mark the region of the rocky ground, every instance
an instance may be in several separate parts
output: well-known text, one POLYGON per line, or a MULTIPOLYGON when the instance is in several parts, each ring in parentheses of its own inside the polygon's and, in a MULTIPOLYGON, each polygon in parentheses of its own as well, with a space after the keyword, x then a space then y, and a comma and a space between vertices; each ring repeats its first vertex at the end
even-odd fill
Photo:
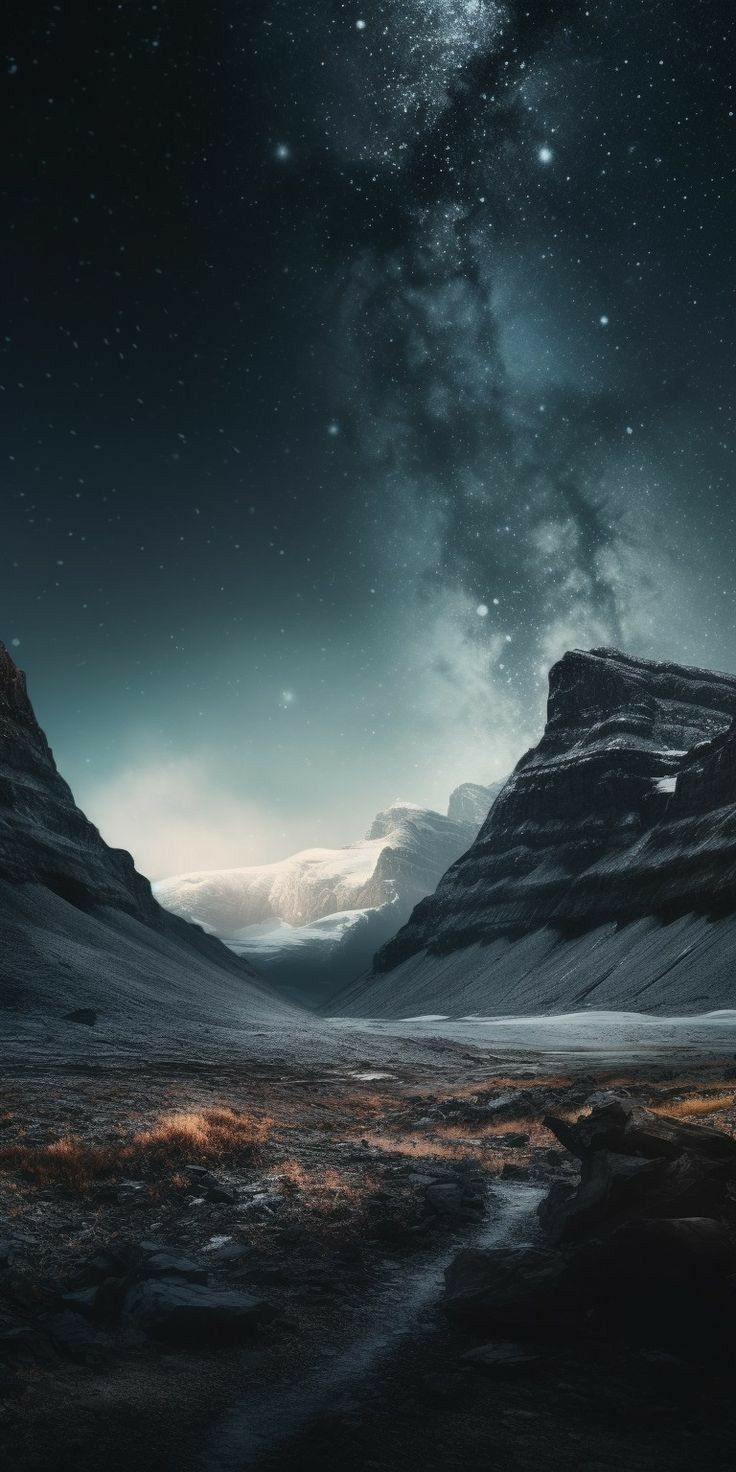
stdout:
POLYGON ((13 1472, 112 1472, 135 1465, 144 1472, 347 1467, 375 1472, 414 1468, 731 1468, 735 1430, 731 1336, 736 1208, 736 1070, 713 1062, 684 1075, 648 1070, 573 1075, 517 1066, 503 1073, 483 1054, 442 1049, 432 1064, 389 1072, 366 1058, 352 1070, 292 1071, 271 1067, 167 1071, 82 1067, 6 1075, 0 1093, 0 1445, 13 1472))

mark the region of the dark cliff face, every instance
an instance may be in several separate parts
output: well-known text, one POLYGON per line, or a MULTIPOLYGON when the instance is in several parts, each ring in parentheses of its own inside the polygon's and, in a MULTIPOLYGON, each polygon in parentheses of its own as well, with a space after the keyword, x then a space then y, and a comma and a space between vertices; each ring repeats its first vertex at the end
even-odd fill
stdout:
POLYGON ((19 1018, 35 1043, 46 1034, 49 1016, 60 1024, 69 1005, 100 1009, 111 1036, 149 1041, 166 1030, 196 1029, 219 1017, 231 1027, 246 1025, 248 1016, 277 1006, 250 967, 212 937, 161 908, 127 852, 110 848, 76 805, 71 792, 57 770, 50 747, 34 716, 23 675, 0 643, 0 1005, 7 1044, 19 1018))
POLYGON ((547 723, 541 742, 521 759, 496 801, 474 844, 443 878, 436 892, 417 906, 407 926, 376 956, 375 971, 387 971, 419 951, 442 956, 475 942, 524 937, 546 926, 567 939, 609 922, 625 923, 649 915, 665 920, 691 912, 712 915, 736 912, 736 677, 630 658, 610 649, 568 653, 551 671, 547 723))
POLYGON ((131 856, 126 851, 109 849, 96 829, 76 806, 70 789, 59 774, 48 743, 37 722, 26 689, 25 678, 0 643, 0 877, 12 883, 40 883, 81 908, 110 904, 151 923, 159 912, 148 882, 136 872, 131 856))

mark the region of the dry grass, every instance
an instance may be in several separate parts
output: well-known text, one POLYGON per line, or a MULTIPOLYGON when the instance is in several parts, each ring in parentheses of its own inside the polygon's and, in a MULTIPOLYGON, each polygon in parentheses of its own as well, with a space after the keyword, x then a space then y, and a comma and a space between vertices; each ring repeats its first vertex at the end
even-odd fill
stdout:
MULTIPOLYGON (((457 1160, 473 1156, 485 1160, 489 1154, 478 1140, 465 1145, 435 1136, 422 1136, 402 1135, 378 1131, 366 1137, 370 1145, 383 1152, 400 1155, 415 1159, 429 1159, 433 1158, 457 1160)), ((512 1158, 510 1152, 507 1158, 512 1158)))
POLYGON ((726 1094, 707 1094, 695 1095, 678 1100, 670 1099, 661 1103, 653 1103, 649 1105, 650 1111, 660 1116, 678 1119, 691 1120, 718 1113, 733 1108, 736 1101, 733 1092, 726 1094))
POLYGON ((106 1144, 90 1143, 68 1134, 43 1146, 26 1145, 22 1140, 0 1147, 0 1170, 19 1172, 38 1185, 59 1184, 83 1192, 95 1181, 137 1171, 142 1174, 175 1173, 183 1164, 248 1163, 257 1159, 271 1133, 271 1120, 228 1108, 216 1108, 162 1114, 152 1126, 134 1133, 130 1138, 106 1144))
POLYGON ((360 1206, 376 1187, 375 1180, 363 1177, 358 1181, 332 1166, 310 1171, 296 1158, 286 1160, 280 1164, 279 1173, 286 1187, 299 1195, 303 1203, 311 1212, 325 1216, 344 1213, 346 1209, 354 1209, 360 1206))

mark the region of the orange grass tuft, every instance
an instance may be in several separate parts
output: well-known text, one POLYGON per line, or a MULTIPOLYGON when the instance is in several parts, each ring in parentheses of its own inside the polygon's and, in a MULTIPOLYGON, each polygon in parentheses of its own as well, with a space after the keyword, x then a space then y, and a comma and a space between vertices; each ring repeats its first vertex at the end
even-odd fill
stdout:
POLYGON ((661 1103, 649 1104, 650 1111, 660 1116, 689 1120, 717 1113, 733 1107, 736 1102, 733 1092, 728 1094, 696 1095, 678 1100, 670 1099, 661 1103))
POLYGON ((279 1173, 285 1185, 301 1195, 308 1209, 320 1215, 330 1215, 348 1208, 359 1206, 375 1188, 375 1181, 364 1177, 358 1182, 333 1166, 309 1171, 297 1159, 287 1159, 280 1164, 279 1173))
MULTIPOLYGON (((206 1110, 164 1114, 150 1127, 112 1144, 89 1143, 69 1135, 42 1146, 24 1145, 22 1141, 0 1147, 0 1170, 21 1172, 37 1184, 58 1183, 75 1190, 85 1190, 92 1182, 136 1169, 142 1172, 174 1172, 186 1162, 204 1164, 229 1161, 243 1163, 257 1159, 270 1134, 272 1121, 225 1107, 206 1110)), ((184 1178, 176 1177, 176 1185, 184 1178)))

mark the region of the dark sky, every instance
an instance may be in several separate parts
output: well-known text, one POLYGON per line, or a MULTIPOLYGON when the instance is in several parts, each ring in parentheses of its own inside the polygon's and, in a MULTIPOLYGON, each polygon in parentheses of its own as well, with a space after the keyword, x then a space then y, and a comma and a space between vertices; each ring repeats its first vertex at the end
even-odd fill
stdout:
POLYGON ((485 0, 259 0, 66 3, 23 7, 4 57, 8 106, 3 197, 2 511, 0 632, 28 673, 36 707, 80 803, 150 873, 274 858, 302 844, 350 840, 395 796, 443 806, 453 784, 502 776, 540 728, 547 666, 568 646, 612 643, 633 652, 736 670, 734 520, 734 8, 724 0, 530 0, 502 5, 485 0))

